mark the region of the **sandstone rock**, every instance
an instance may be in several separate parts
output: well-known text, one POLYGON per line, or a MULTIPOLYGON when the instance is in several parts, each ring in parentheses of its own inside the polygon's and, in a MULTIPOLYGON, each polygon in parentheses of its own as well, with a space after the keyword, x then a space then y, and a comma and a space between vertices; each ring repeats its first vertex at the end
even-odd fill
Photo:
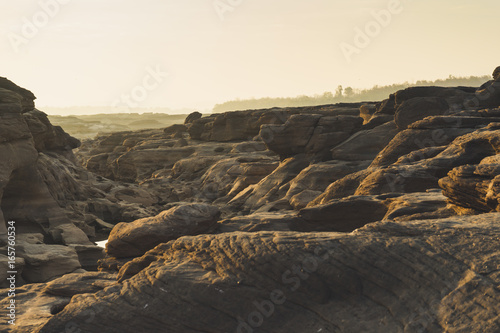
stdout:
POLYGON ((330 149, 348 138, 353 134, 361 129, 362 119, 358 116, 352 116, 342 115, 340 116, 324 116, 319 120, 309 141, 305 149, 306 154, 315 156, 315 159, 321 161, 330 160, 330 149))
POLYGON ((368 123, 373 116, 374 114, 377 110, 377 106, 373 104, 365 104, 360 107, 360 117, 363 118, 363 124, 364 124, 368 123))
POLYGON ((194 121, 199 119, 202 118, 202 114, 200 112, 196 111, 194 112, 193 112, 187 116, 184 122, 184 124, 190 124, 194 122, 194 121))
POLYGON ((467 164, 476 164, 488 156, 495 155, 499 148, 500 139, 498 130, 491 131, 485 128, 458 137, 446 147, 432 147, 418 150, 399 158, 397 162, 388 167, 375 169, 366 177, 362 180, 355 194, 360 195, 379 194, 395 192, 407 193, 414 192, 422 192, 430 188, 436 188, 439 180, 455 167, 467 164))
POLYGON ((354 196, 346 198, 333 200, 326 204, 303 209, 299 212, 299 216, 305 221, 295 226, 293 230, 304 231, 332 231, 349 232, 361 227, 369 223, 381 220, 386 214, 388 209, 384 202, 375 198, 368 196, 354 196))
POLYGON ((498 80, 490 81, 478 89, 475 94, 475 98, 471 100, 470 104, 473 108, 474 106, 479 107, 487 107, 487 108, 500 106, 500 82, 498 80))
POLYGON ((298 220, 291 226, 292 230, 305 231, 351 231, 373 222, 390 220, 401 221, 405 221, 423 219, 431 219, 447 217, 455 215, 454 210, 448 208, 446 197, 441 194, 439 189, 435 188, 426 191, 406 194, 394 192, 381 195, 357 195, 339 199, 334 199, 324 204, 313 206, 311 205, 299 212, 299 217, 303 220, 298 220))
POLYGON ((418 98, 433 97, 445 99, 448 105, 457 105, 463 104, 464 101, 474 93, 475 88, 469 87, 448 87, 426 86, 422 86, 418 87, 412 87, 399 91, 395 93, 395 104, 399 106, 406 101, 414 98, 418 98))
POLYGON ((56 227, 50 230, 50 234, 56 243, 67 245, 94 245, 89 240, 86 234, 82 230, 78 228, 73 224, 64 224, 56 227))
POLYGON ((309 163, 304 155, 298 155, 283 161, 273 172, 263 179, 257 184, 250 188, 248 192, 239 194, 230 201, 230 204, 237 205, 242 205, 244 209, 253 211, 263 206, 278 200, 284 198, 288 190, 289 182, 297 176, 309 163))
POLYGON ((494 80, 497 81, 499 81, 500 79, 500 66, 498 67, 494 70, 494 71, 492 75, 494 80))
POLYGON ((289 198, 305 190, 324 191, 328 185, 339 179, 340 179, 349 174, 364 169, 368 166, 369 162, 364 161, 360 163, 359 162, 339 161, 329 161, 320 163, 312 164, 305 168, 294 178, 290 181, 290 185, 286 195, 289 198))
POLYGON ((466 116, 461 116, 454 115, 450 116, 434 116, 428 117, 422 120, 415 122, 408 127, 411 129, 432 129, 455 128, 470 128, 474 129, 487 126, 488 125, 499 120, 499 118, 488 117, 466 116))
POLYGON ((258 329, 270 332, 344 331, 365 332, 427 331, 432 332, 495 332, 500 322, 498 311, 499 295, 497 288, 500 278, 497 272, 500 262, 496 253, 500 240, 499 213, 476 216, 394 223, 390 221, 372 224, 351 234, 278 232, 238 233, 184 237, 156 248, 130 266, 122 268, 123 283, 94 294, 75 295, 65 308, 34 331, 38 333, 63 331, 67 324, 74 321, 82 331, 112 332, 117 330, 151 332, 167 329, 176 332, 214 331, 219 332, 247 331, 257 327, 254 317, 261 318, 258 329), (90 323, 84 320, 91 309, 95 315, 90 323))
POLYGON ((262 142, 250 141, 246 141, 248 142, 243 142, 234 146, 231 152, 234 153, 242 153, 253 152, 264 151, 267 149, 264 143, 262 142))
POLYGON ((395 192, 400 193, 424 192, 430 188, 437 188, 439 178, 437 175, 438 171, 433 168, 425 167, 418 165, 394 165, 390 167, 374 170, 362 180, 355 192, 355 195, 371 195, 395 192))
POLYGON ((395 122, 399 130, 407 129, 409 125, 428 116, 442 115, 448 110, 449 106, 444 99, 435 97, 417 97, 405 101, 397 108, 395 116, 395 122))
POLYGON ((82 268, 82 269, 90 271, 96 271, 98 267, 98 261, 105 257, 104 249, 103 248, 92 243, 92 245, 69 245, 69 247, 75 250, 78 256, 78 259, 82 268))
MULTIPOLYGON (((11 81, 4 77, 0 77, 0 89, 2 89, 16 93, 20 98, 16 97, 14 103, 20 104, 22 113, 33 110, 34 106, 34 101, 36 98, 32 92, 28 90, 18 86, 11 81)), ((0 104, 6 103, 0 98, 0 104)))
POLYGON ((52 126, 44 113, 34 109, 34 102, 35 96, 27 90, 18 86, 4 78, 0 78, 0 154, 1 158, 0 163, 0 235, 3 239, 5 232, 5 219, 17 221, 16 226, 25 233, 36 232, 46 233, 49 229, 65 223, 69 223, 69 218, 65 212, 54 199, 50 192, 49 186, 38 168, 38 162, 40 158, 39 152, 44 152, 53 156, 61 156, 72 157, 71 149, 79 145, 79 141, 71 137, 59 127, 52 126))
POLYGON ((72 137, 64 131, 61 127, 52 125, 48 119, 47 115, 37 109, 24 113, 23 115, 33 137, 37 150, 41 152, 54 151, 64 152, 69 151, 80 146, 80 141, 72 137))
POLYGON ((474 129, 448 128, 449 129, 418 130, 408 129, 398 133, 376 157, 371 165, 372 167, 385 166, 389 165, 397 161, 400 157, 417 150, 430 147, 437 147, 447 145, 453 141, 456 138, 470 132, 474 132, 474 129))
POLYGON ((164 129, 164 133, 165 135, 169 135, 173 137, 176 137, 181 133, 187 132, 187 126, 178 124, 174 124, 176 125, 172 125, 164 129))
POLYGON ((311 207, 326 203, 334 199, 339 199, 354 195, 361 182, 369 175, 373 172, 373 169, 368 168, 348 175, 330 184, 327 188, 323 193, 308 204, 308 207, 311 207))
POLYGON ((377 109, 375 113, 376 114, 381 114, 394 115, 396 108, 395 94, 390 94, 389 98, 377 104, 377 109))
POLYGON ((6 142, 10 142, 15 140, 30 139, 32 138, 32 136, 24 118, 21 113, 0 113, 0 144, 6 142))
POLYGON ((390 122, 368 130, 362 130, 356 133, 340 144, 331 149, 332 154, 331 158, 334 160, 355 161, 362 161, 373 160, 378 153, 384 149, 397 133, 397 130, 394 122, 390 122))
POLYGON ((324 192, 312 190, 305 190, 292 196, 289 201, 290 205, 296 210, 299 210, 306 207, 309 203, 313 201, 324 192))
POLYGON ((477 165, 466 165, 458 167, 449 172, 448 176, 438 181, 443 190, 443 194, 448 197, 451 203, 458 206, 475 209, 483 212, 500 211, 499 193, 500 169, 500 164, 481 164, 477 165))
MULTIPOLYGON (((3 332, 32 332, 37 329, 69 303, 70 297, 64 297, 48 295, 43 293, 44 284, 31 284, 16 287, 16 325, 12 326, 5 320, 0 323, 0 330, 3 332), (23 304, 29 304, 29 306, 23 306, 23 304)), ((1 304, 0 315, 11 320, 8 316, 10 310, 6 308, 10 305, 11 298, 7 297, 8 293, 8 289, 4 289, 0 291, 1 304)))
POLYGON ((316 114, 302 114, 298 115, 293 115, 282 125, 265 125, 261 127, 260 135, 269 150, 276 152, 282 159, 303 153, 311 155, 319 154, 320 158, 323 159, 329 149, 347 138, 361 127, 362 119, 356 116, 345 116, 329 117, 316 114))
POLYGON ((202 176, 201 195, 205 198, 213 200, 227 196, 229 201, 240 191, 249 186, 258 183, 264 178, 273 172, 278 166, 279 162, 275 159, 260 156, 255 158, 249 157, 236 157, 223 159, 216 163, 202 176))
POLYGON ((128 257, 139 256, 155 246, 161 243, 169 241, 185 235, 194 235, 206 232, 215 226, 221 212, 216 207, 202 204, 190 204, 188 205, 182 205, 163 212, 154 217, 140 219, 130 223, 120 223, 115 226, 111 232, 106 247, 106 254, 117 257, 128 257))
POLYGON ((27 282, 33 283, 36 282, 45 282, 55 277, 61 276, 65 274, 73 272, 81 267, 76 251, 70 247, 59 245, 31 244, 26 243, 19 243, 16 248, 16 255, 24 259, 26 264, 23 270, 23 279, 27 282))
POLYGON ((65 275, 46 284, 43 290, 44 293, 56 296, 71 297, 79 294, 94 293, 112 285, 116 284, 116 275, 102 272, 89 272, 85 273, 74 273, 65 275))
POLYGON ((296 155, 305 152, 305 148, 308 144, 314 132, 316 126, 321 118, 321 115, 293 115, 282 125, 263 125, 260 132, 260 136, 269 150, 276 152, 282 159, 296 155))
MULTIPOLYGON (((13 326, 4 321, 0 325, 0 330, 4 332, 32 332, 54 315, 62 311, 69 302, 71 297, 76 294, 91 293, 101 290, 116 283, 116 275, 102 273, 89 272, 85 273, 79 273, 69 274, 55 280, 47 284, 31 284, 23 286, 18 286, 16 296, 16 325, 13 326)), ((0 291, 2 311, 0 309, 0 315, 7 317, 9 311, 7 307, 11 298, 6 297, 8 289, 0 291)), ((76 322, 66 328, 76 327, 76 322)))
POLYGON ((273 212, 255 213, 247 215, 234 217, 222 220, 218 222, 217 229, 217 233, 224 233, 240 231, 245 232, 274 231, 290 231, 292 223, 297 223, 298 218, 296 212, 285 212, 281 211, 279 212, 273 212))
POLYGON ((456 215, 454 210, 450 208, 447 202, 447 198, 441 193, 440 189, 434 188, 436 189, 429 189, 425 192, 411 193, 386 199, 385 203, 388 208, 388 210, 382 221, 409 221, 416 220, 444 218, 456 215))
POLYGON ((237 141, 245 141, 250 140, 258 134, 262 125, 279 125, 283 124, 293 115, 301 115, 314 114, 326 116, 359 116, 359 107, 363 104, 361 103, 340 103, 340 104, 305 107, 287 108, 277 108, 256 110, 236 111, 219 114, 214 114, 193 121, 189 128, 188 132, 193 140, 214 141, 222 142, 237 141))
MULTIPOLYGON (((8 255, 0 254, 0 288, 10 288, 10 281, 6 279, 13 275, 7 272, 12 271, 9 267, 9 261, 8 255)), ((20 286, 23 283, 22 276, 23 269, 25 265, 25 260, 20 257, 16 257, 14 261, 15 268, 16 274, 14 274, 16 277, 16 285, 20 286)), ((8 250, 7 247, 1 247, 2 253, 8 254, 8 250)))

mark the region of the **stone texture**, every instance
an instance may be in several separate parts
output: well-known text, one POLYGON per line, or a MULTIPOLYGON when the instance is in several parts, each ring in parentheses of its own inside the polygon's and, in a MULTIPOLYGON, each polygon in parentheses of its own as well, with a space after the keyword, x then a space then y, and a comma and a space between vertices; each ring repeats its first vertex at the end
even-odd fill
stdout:
POLYGON ((22 276, 25 281, 31 283, 42 282, 46 282, 55 277, 61 276, 65 274, 73 272, 81 267, 76 251, 70 247, 59 245, 33 244, 24 243, 19 243, 16 248, 16 255, 24 259, 26 264, 23 270, 22 276))
POLYGON ((395 122, 399 130, 407 129, 409 125, 428 116, 442 115, 448 110, 449 106, 444 99, 436 97, 417 97, 405 101, 397 108, 395 115, 395 122))
POLYGON ((320 160, 326 159, 328 155, 328 150, 346 139, 355 132, 361 128, 362 120, 359 116, 338 116, 334 117, 317 114, 299 114, 293 115, 282 125, 265 125, 261 127, 260 136, 265 143, 269 150, 274 151, 283 159, 299 154, 305 153, 309 155, 317 155, 320 160))
POLYGON ((394 122, 388 122, 372 129, 362 130, 356 133, 340 144, 331 149, 332 154, 331 157, 334 160, 357 161, 364 161, 373 160, 382 149, 387 146, 398 132, 394 122))
POLYGON ((41 333, 62 331, 71 321, 84 331, 116 332, 125 331, 157 332, 160 326, 163 330, 190 332, 208 331, 223 332, 243 331, 253 323, 257 329, 272 332, 340 331, 415 332, 496 332, 500 324, 498 282, 499 213, 466 217, 455 217, 446 219, 404 222, 385 222, 372 224, 352 234, 271 232, 249 233, 234 233, 183 238, 157 247, 142 258, 122 268, 120 275, 126 279, 120 284, 95 294, 76 295, 66 307, 33 332, 41 333), (82 319, 89 309, 96 313, 89 322, 82 319), (259 312, 263 321, 252 318, 259 312))
POLYGON ((111 232, 106 247, 106 254, 117 257, 127 257, 140 256, 150 249, 161 243, 170 241, 182 236, 199 234, 207 231, 214 227, 219 217, 220 212, 216 207, 202 204, 191 204, 178 206, 165 211, 154 217, 140 219, 130 223, 120 223, 115 226, 111 232))

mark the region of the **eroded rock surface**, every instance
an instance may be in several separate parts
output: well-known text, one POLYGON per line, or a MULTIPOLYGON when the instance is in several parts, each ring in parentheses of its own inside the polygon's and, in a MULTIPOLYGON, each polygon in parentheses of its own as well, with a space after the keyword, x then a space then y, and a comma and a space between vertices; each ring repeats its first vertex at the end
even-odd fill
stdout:
POLYGON ((63 330, 72 321, 83 331, 115 332, 157 332, 159 326, 166 331, 191 332, 230 332, 254 329, 270 332, 342 331, 415 332, 421 331, 436 332, 497 332, 500 325, 499 258, 497 254, 500 234, 498 213, 456 218, 402 222, 384 222, 372 224, 352 234, 271 232, 249 233, 231 233, 182 238, 159 246, 140 259, 123 267, 119 275, 127 278, 121 283, 94 294, 77 294, 65 308, 34 332, 54 332, 63 330), (87 321, 89 311, 96 315, 87 321))
POLYGON ((209 231, 216 223, 220 215, 219 209, 213 206, 202 204, 189 204, 175 207, 161 213, 154 217, 140 219, 129 223, 120 223, 115 226, 111 232, 106 247, 106 251, 109 255, 117 257, 129 257, 140 256, 150 249, 161 243, 170 241, 185 235, 195 235, 209 231))

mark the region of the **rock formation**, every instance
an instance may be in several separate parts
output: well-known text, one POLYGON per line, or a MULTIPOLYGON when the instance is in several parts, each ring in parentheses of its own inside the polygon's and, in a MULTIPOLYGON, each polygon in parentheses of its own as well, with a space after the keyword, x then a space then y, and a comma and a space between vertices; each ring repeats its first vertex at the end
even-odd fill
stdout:
POLYGON ((500 282, 498 272, 499 259, 496 255, 500 234, 498 213, 437 220, 374 223, 352 234, 271 232, 239 233, 186 237, 158 246, 139 259, 124 266, 120 271, 121 282, 94 294, 78 294, 64 309, 35 331, 41 333, 62 331, 71 323, 82 331, 156 332, 160 329, 166 332, 245 332, 249 331, 284 332, 339 332, 343 331, 368 332, 459 332, 493 332, 498 331, 500 294, 497 287, 500 282), (477 233, 481 233, 482 246, 476 245, 477 233))
MULTIPOLYGON (((20 233, 18 241, 19 301, 31 307, 18 307, 18 325, 12 332, 58 332, 62 331, 139 332, 498 332, 500 328, 500 255, 500 103, 497 92, 499 68, 495 69, 492 80, 479 87, 413 87, 393 93, 385 101, 295 108, 236 111, 205 116, 194 112, 181 124, 155 129, 104 134, 79 144, 60 128, 51 125, 44 114, 34 108, 34 95, 5 79, 0 80, 0 153, 10 158, 0 161, 1 210, 5 218, 18 220, 20 233), (109 237, 104 255, 92 242, 99 237, 109 237)), ((0 315, 7 315, 8 290, 3 288, 0 315)), ((6 257, 0 255, 0 268, 5 266, 6 257)))

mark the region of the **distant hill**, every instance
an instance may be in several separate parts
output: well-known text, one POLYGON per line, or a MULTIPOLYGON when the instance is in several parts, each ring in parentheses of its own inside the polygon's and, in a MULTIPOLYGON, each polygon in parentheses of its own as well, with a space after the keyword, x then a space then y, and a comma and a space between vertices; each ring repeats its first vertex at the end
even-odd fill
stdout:
POLYGON ((212 112, 216 113, 237 110, 257 109, 277 107, 293 107, 308 106, 332 104, 346 102, 379 101, 385 99, 391 94, 399 90, 414 86, 442 86, 446 87, 459 86, 467 86, 478 87, 487 81, 491 79, 490 75, 481 76, 457 77, 450 75, 448 78, 431 81, 424 80, 413 83, 405 82, 405 83, 382 86, 377 85, 369 89, 360 90, 349 87, 338 86, 335 92, 326 92, 320 95, 308 96, 304 95, 295 97, 274 98, 270 97, 254 99, 238 99, 215 105, 212 112))
POLYGON ((100 114, 90 115, 68 116, 48 115, 52 124, 60 126, 67 132, 73 136, 80 139, 92 138, 99 134, 103 134, 120 131, 132 131, 144 129, 150 129, 165 128, 174 124, 182 124, 188 114, 178 114, 172 115, 161 113, 145 113, 141 114, 137 113, 114 113, 112 114, 100 114))

